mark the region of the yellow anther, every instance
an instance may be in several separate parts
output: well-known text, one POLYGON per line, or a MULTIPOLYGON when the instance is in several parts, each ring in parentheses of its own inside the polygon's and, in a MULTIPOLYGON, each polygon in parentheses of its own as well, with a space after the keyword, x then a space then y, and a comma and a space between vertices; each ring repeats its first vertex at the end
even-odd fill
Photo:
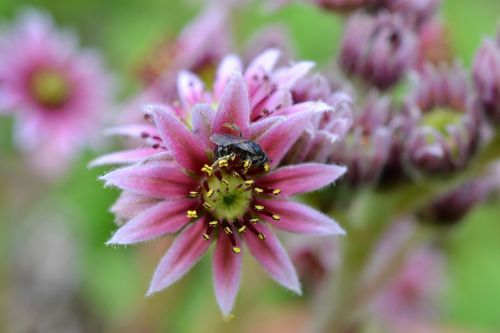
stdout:
POLYGON ((210 166, 206 164, 202 167, 201 171, 205 173, 210 176, 212 174, 213 168, 210 166))
POLYGON ((197 212, 196 210, 188 210, 187 213, 187 217, 190 218, 196 218, 198 217, 197 212))
POLYGON ((256 187, 255 186, 254 191, 259 194, 260 194, 264 192, 264 190, 260 188, 256 187))
POLYGON ((220 168, 225 167, 229 166, 228 165, 228 160, 226 159, 219 159, 218 162, 218 164, 220 168))
POLYGON ((218 221, 214 220, 216 221, 210 221, 209 224, 211 226, 216 226, 218 223, 218 221))
POLYGON ((267 163, 265 163, 263 167, 265 172, 269 172, 270 168, 269 164, 267 163))
POLYGON ((210 189, 206 194, 209 199, 214 193, 214 190, 212 189, 210 189))
POLYGON ((241 251, 242 250, 238 247, 233 247, 233 252, 237 254, 239 254, 241 251))
POLYGON ((279 195, 281 193, 281 189, 274 189, 272 192, 273 195, 279 195))
POLYGON ((199 193, 196 191, 190 191, 189 194, 189 196, 194 197, 198 196, 199 193))
POLYGON ((222 182, 227 186, 229 186, 229 182, 225 179, 221 179, 221 183, 222 182))
POLYGON ((240 233, 242 233, 246 231, 247 227, 245 226, 243 226, 239 228, 238 231, 240 233))
POLYGON ((258 238, 262 240, 265 240, 265 235, 264 234, 260 232, 258 235, 258 238))
POLYGON ((232 231, 230 227, 225 227, 224 230, 226 233, 226 234, 230 235, 228 234, 232 234, 232 231))
POLYGON ((256 218, 252 218, 251 220, 250 218, 250 222, 253 224, 255 224, 259 222, 259 219, 256 218))
POLYGON ((274 214, 273 213, 272 218, 273 220, 278 221, 280 220, 280 215, 274 214))
POLYGON ((213 207, 207 202, 203 202, 203 204, 202 204, 205 209, 209 210, 213 210, 213 207))
POLYGON ((210 240, 210 236, 206 233, 205 233, 202 235, 205 240, 210 240))
POLYGON ((254 208, 258 211, 263 211, 265 207, 262 205, 254 205, 254 208))
POLYGON ((250 186, 254 184, 254 180, 247 180, 243 183, 246 183, 244 184, 250 186))

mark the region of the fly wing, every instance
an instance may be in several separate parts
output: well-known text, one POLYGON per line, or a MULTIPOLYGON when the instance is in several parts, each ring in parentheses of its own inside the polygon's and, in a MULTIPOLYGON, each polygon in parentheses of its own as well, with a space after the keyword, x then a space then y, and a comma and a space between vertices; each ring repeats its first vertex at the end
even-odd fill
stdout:
POLYGON ((250 141, 248 140, 240 137, 227 134, 213 134, 210 136, 210 140, 215 144, 221 146, 226 146, 232 144, 239 144, 244 143, 250 141))

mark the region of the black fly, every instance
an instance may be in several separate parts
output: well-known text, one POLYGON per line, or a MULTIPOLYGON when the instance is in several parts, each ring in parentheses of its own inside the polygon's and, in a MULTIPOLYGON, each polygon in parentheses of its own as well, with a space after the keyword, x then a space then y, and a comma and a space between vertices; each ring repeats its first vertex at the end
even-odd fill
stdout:
POLYGON ((216 146, 214 151, 216 160, 227 159, 231 157, 237 157, 244 162, 244 166, 247 170, 252 166, 262 167, 266 172, 269 168, 269 159, 265 152, 261 149, 260 145, 253 141, 245 139, 241 137, 227 134, 214 134, 210 136, 210 139, 216 146))

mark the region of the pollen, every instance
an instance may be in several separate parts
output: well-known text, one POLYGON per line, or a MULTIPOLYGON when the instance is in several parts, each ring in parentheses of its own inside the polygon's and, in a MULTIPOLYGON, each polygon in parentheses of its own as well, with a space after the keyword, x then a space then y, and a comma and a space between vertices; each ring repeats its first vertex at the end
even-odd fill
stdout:
POLYGON ((263 167, 265 172, 267 172, 265 173, 269 172, 270 168, 270 165, 267 163, 265 163, 263 167))
POLYGON ((254 205, 254 208, 258 211, 263 211, 265 207, 262 205, 254 205))
POLYGON ((241 248, 234 246, 236 247, 232 247, 234 248, 232 249, 234 253, 239 254, 241 252, 241 248))
POLYGON ((197 211, 195 210, 188 210, 187 213, 187 217, 190 218, 197 218, 198 216, 197 211))
POLYGON ((213 168, 210 166, 206 164, 202 167, 201 171, 205 173, 209 176, 212 174, 213 168))

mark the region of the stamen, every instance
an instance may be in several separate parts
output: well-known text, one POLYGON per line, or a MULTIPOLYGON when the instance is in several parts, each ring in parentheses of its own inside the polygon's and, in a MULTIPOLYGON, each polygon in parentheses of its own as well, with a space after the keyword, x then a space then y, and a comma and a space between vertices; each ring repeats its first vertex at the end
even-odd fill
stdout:
POLYGON ((213 193, 214 195, 214 191, 215 190, 211 189, 206 193, 208 194, 206 194, 208 198, 212 197, 213 193))
POLYGON ((261 232, 259 232, 258 235, 259 239, 264 240, 266 239, 264 234, 261 232))
POLYGON ((254 180, 246 180, 244 183, 249 186, 250 186, 254 184, 254 180))
POLYGON ((239 234, 240 233, 242 233, 246 231, 247 229, 248 228, 244 225, 242 226, 238 229, 239 234))
POLYGON ((190 218, 196 218, 198 217, 197 212, 196 210, 188 210, 187 213, 187 217, 190 218))
POLYGON ((201 171, 205 173, 209 176, 212 174, 213 168, 210 166, 206 164, 202 167, 201 171))
POLYGON ((241 251, 242 250, 238 247, 234 246, 233 248, 233 252, 236 254, 239 254, 241 251))
POLYGON ((233 233, 230 227, 229 226, 225 226, 224 229, 225 233, 229 235, 231 235, 233 233))
POLYGON ((255 187, 254 190, 256 193, 261 194, 265 191, 261 188, 255 187))
POLYGON ((207 202, 203 202, 202 206, 206 209, 210 211, 214 210, 213 209, 213 207, 207 202))
POLYGON ((209 239, 210 241, 210 235, 206 233, 202 233, 204 234, 202 235, 204 239, 208 241, 209 239))
POLYGON ((211 227, 214 227, 218 225, 218 221, 216 220, 212 221, 210 221, 209 224, 211 227))
POLYGON ((258 218, 251 218, 249 221, 251 222, 249 223, 256 224, 260 221, 259 220, 258 218))
POLYGON ((274 189, 272 192, 273 195, 279 195, 281 193, 281 189, 274 189))
POLYGON ((263 205, 259 205, 258 204, 254 205, 254 207, 258 212, 262 212, 265 208, 263 205))
POLYGON ((195 197, 199 195, 199 192, 195 191, 190 191, 189 194, 190 197, 195 197))
POLYGON ((273 220, 278 221, 280 220, 280 215, 274 214, 271 216, 273 220))

